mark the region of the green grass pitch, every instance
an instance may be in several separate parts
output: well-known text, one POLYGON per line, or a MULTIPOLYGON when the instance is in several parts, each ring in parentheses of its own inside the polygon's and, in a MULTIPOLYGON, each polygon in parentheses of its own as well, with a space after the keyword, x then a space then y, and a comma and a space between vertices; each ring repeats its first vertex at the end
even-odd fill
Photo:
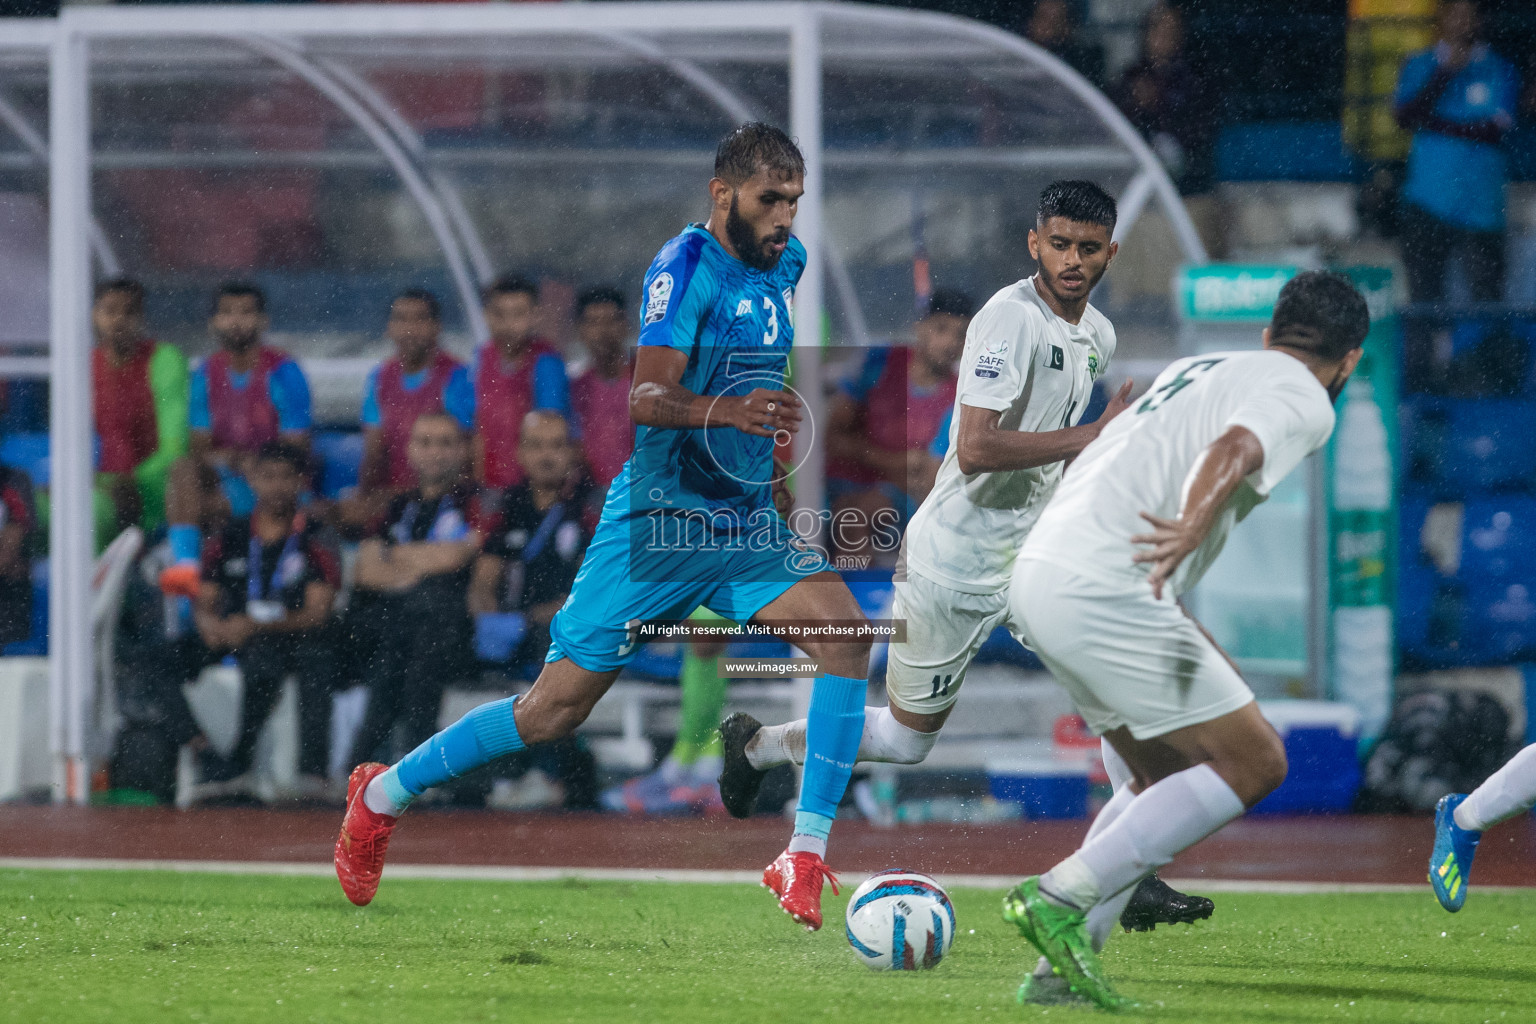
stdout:
MULTIPOLYGON (((142 1022, 559 1022, 914 1021, 1085 1020, 1100 1010, 1017 1006, 1015 988, 1034 958, 999 917, 1000 892, 955 889, 959 934, 950 955, 934 972, 876 975, 855 961, 842 936, 843 897, 828 899, 829 926, 813 936, 792 925, 763 890, 750 886, 570 881, 515 883, 386 880, 377 901, 365 910, 347 905, 333 879, 128 872, 0 871, 0 1022, 142 1022)), ((1536 1021, 1536 893, 1473 892, 1464 912, 1453 916, 1438 909, 1427 887, 1419 894, 1297 896, 1218 894, 1216 918, 1201 925, 1114 937, 1105 962, 1124 992, 1145 1004, 1131 1016, 1186 1024, 1314 1021, 1459 1022, 1536 1021)))

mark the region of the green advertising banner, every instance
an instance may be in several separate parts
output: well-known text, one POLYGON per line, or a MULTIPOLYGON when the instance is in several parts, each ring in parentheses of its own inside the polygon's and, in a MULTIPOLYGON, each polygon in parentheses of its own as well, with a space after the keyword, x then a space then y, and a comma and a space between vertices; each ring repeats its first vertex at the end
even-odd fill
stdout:
POLYGON ((1225 264, 1183 267, 1178 278, 1177 294, 1179 316, 1188 322, 1263 322, 1269 320, 1280 289, 1299 269, 1291 266, 1225 264))

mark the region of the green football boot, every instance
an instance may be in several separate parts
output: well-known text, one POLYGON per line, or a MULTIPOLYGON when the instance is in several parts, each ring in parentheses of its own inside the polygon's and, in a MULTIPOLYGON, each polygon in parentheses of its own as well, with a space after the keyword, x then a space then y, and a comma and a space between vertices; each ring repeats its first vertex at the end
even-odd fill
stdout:
POLYGON ((1039 876, 1031 876, 1009 891, 1003 902, 1003 920, 1015 925, 1021 934, 1047 959, 1066 982, 1070 990, 1086 997, 1106 1009, 1121 1009, 1135 1004, 1116 993, 1105 975, 1086 929, 1086 914, 1082 911, 1059 907, 1046 900, 1039 892, 1039 876))
POLYGON ((1085 997, 1073 991, 1063 977, 1054 971, 1050 975, 1042 976, 1031 973, 1020 986, 1017 995, 1017 1001, 1021 1004, 1050 1006, 1065 1005, 1090 1005, 1090 1001, 1085 997))

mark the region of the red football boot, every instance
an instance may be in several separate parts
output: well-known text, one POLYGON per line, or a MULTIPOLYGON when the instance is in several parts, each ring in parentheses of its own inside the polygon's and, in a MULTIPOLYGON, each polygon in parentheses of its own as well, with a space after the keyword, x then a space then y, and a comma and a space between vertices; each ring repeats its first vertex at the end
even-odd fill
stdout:
POLYGON ((830 884, 834 895, 839 893, 837 877, 817 854, 806 851, 792 852, 786 851, 765 869, 762 884, 777 895, 781 908, 797 922, 803 924, 810 931, 818 930, 822 925, 821 896, 824 881, 830 884))
POLYGON ((342 825, 334 850, 334 863, 338 879, 348 899, 358 906, 365 906, 373 899, 379 884, 387 847, 398 818, 372 811, 365 804, 363 794, 370 781, 389 767, 383 764, 371 762, 358 765, 349 776, 347 806, 342 825))

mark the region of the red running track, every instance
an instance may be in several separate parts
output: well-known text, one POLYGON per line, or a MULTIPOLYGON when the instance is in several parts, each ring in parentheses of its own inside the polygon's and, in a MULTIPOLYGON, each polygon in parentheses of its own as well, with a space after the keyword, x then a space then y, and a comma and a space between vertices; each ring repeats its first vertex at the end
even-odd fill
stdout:
MULTIPOLYGON (((390 863, 595 868, 761 869, 784 847, 789 824, 781 819, 653 819, 591 814, 525 814, 421 809, 407 816, 390 847, 390 863)), ((222 860, 329 863, 340 811, 229 809, 64 808, 0 804, 0 857, 90 857, 159 860, 222 860)), ((1166 873, 1169 877, 1334 883, 1423 883, 1432 839, 1428 817, 1262 817, 1240 820, 1179 858, 1166 873)), ((1074 849, 1085 829, 1086 822, 1030 822, 978 825, 927 825, 878 829, 860 821, 836 825, 830 859, 836 868, 852 872, 904 865, 936 873, 1022 875, 1042 871, 1074 849)), ((1525 815, 1490 832, 1480 848, 1476 869, 1480 884, 1536 885, 1536 820, 1525 815)))

